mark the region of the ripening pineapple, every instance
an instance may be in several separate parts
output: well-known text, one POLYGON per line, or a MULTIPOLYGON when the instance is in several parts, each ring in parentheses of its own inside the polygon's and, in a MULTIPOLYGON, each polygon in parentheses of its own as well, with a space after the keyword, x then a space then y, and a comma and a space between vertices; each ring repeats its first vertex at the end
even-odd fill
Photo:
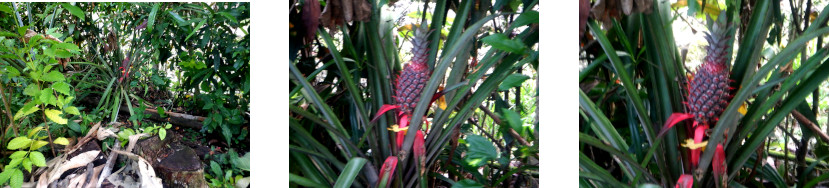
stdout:
POLYGON ((428 40, 427 42, 428 33, 422 28, 418 27, 415 31, 412 41, 413 48, 412 49, 413 56, 409 63, 404 66, 399 75, 395 83, 395 102, 400 106, 400 110, 405 113, 410 115, 414 109, 420 97, 421 92, 429 79, 431 72, 426 64, 426 62, 428 55, 428 40))
POLYGON ((711 33, 706 33, 705 37, 709 44, 706 48, 707 54, 702 65, 697 70, 693 77, 689 82, 688 91, 689 91, 687 101, 690 114, 694 117, 697 124, 711 125, 715 123, 720 115, 727 106, 730 96, 731 89, 729 85, 729 77, 730 71, 726 61, 728 53, 726 53, 729 48, 729 41, 730 37, 726 35, 728 29, 724 25, 712 24, 714 26, 710 28, 711 33))
MULTIPOLYGON (((407 63, 397 76, 397 78, 394 82, 394 105, 383 105, 379 110, 373 121, 377 120, 383 113, 393 109, 398 109, 397 117, 399 126, 395 125, 388 129, 397 132, 397 144, 399 148, 402 144, 406 129, 413 112, 421 96, 422 92, 431 75, 431 71, 426 64, 428 53, 428 46, 429 42, 427 38, 429 33, 425 27, 419 27, 415 29, 414 37, 411 41, 413 46, 412 49, 413 56, 409 63, 407 63)), ((439 91, 431 99, 432 102, 444 93, 439 91)))
POLYGON ((692 126, 694 131, 688 135, 693 138, 693 142, 687 146, 691 151, 690 161, 694 169, 699 161, 701 144, 705 136, 705 131, 717 122, 719 117, 727 106, 731 98, 731 93, 733 88, 729 86, 730 79, 729 78, 730 73, 729 66, 728 57, 729 44, 731 37, 727 35, 729 28, 725 23, 724 16, 722 14, 719 20, 710 24, 709 31, 705 37, 709 44, 706 48, 707 54, 702 65, 700 65, 690 79, 687 88, 688 92, 686 101, 688 113, 674 113, 669 117, 659 135, 661 137, 668 130, 677 123, 684 120, 694 118, 692 126))

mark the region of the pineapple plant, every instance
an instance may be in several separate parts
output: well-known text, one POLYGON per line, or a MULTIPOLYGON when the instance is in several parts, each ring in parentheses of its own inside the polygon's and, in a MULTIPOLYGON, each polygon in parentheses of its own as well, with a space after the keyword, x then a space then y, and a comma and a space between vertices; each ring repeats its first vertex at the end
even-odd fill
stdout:
MULTIPOLYGON (((391 105, 387 104, 382 106, 378 111, 372 121, 376 121, 381 115, 390 110, 394 109, 398 109, 397 117, 399 125, 394 125, 388 129, 398 133, 396 141, 398 148, 401 146, 408 126, 409 120, 421 96, 423 89, 431 76, 431 71, 426 64, 429 49, 428 48, 429 41, 427 39, 429 34, 424 23, 423 27, 417 27, 414 31, 414 36, 411 41, 413 46, 412 49, 413 56, 410 61, 403 68, 397 76, 394 82, 394 100, 395 104, 391 105)), ((431 102, 433 102, 443 94, 439 92, 432 97, 431 102)))
MULTIPOLYGON (((689 136, 694 138, 687 140, 683 146, 691 150, 690 162, 694 169, 699 162, 701 149, 708 143, 703 141, 706 132, 711 125, 715 125, 719 117, 727 106, 731 98, 731 93, 734 88, 730 87, 730 74, 728 58, 728 50, 730 50, 730 42, 731 36, 726 35, 730 29, 725 22, 725 16, 720 16, 716 22, 711 23, 709 18, 708 31, 705 37, 708 43, 706 50, 707 54, 703 62, 692 75, 687 86, 686 102, 687 113, 673 113, 668 119, 658 137, 663 136, 667 131, 677 123, 685 120, 694 119, 691 127, 694 131, 689 136)), ((719 164, 714 164, 715 173, 719 175, 723 173, 722 159, 719 164)), ((719 146, 716 156, 723 155, 721 146, 719 146)))

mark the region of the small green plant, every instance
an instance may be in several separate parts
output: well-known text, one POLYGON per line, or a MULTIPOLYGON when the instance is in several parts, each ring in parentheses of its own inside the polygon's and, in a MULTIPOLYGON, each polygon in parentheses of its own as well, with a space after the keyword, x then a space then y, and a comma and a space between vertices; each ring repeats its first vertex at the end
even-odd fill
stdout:
MULTIPOLYGON (((22 186, 24 174, 21 168, 30 173, 32 172, 32 166, 45 167, 46 165, 45 155, 38 150, 50 143, 44 140, 49 136, 39 134, 45 129, 43 126, 39 126, 30 130, 26 136, 20 136, 13 139, 7 144, 7 149, 12 150, 19 150, 10 155, 11 161, 1 170, 3 171, 0 175, 0 185, 5 184, 7 181, 12 188, 19 188, 22 186)), ((55 144, 68 145, 69 143, 67 139, 63 137, 59 137, 52 142, 55 144)))
POLYGON ((128 142, 129 140, 129 136, 135 135, 137 133, 131 128, 125 128, 117 133, 118 138, 121 142, 121 147, 125 146, 128 142))
POLYGON ((221 134, 229 145, 238 143, 246 137, 248 133, 247 131, 242 129, 242 125, 247 121, 243 117, 243 111, 237 108, 227 108, 226 104, 231 102, 232 98, 230 96, 226 95, 219 91, 215 91, 209 94, 204 94, 199 96, 204 103, 202 109, 210 112, 205 119, 202 130, 207 132, 211 133, 215 130, 221 131, 221 134))
POLYGON ((145 133, 150 134, 152 135, 157 134, 161 140, 164 140, 166 136, 167 130, 168 129, 169 129, 173 126, 169 123, 167 123, 167 124, 163 126, 155 125, 149 126, 145 128, 143 128, 144 132, 145 133))
POLYGON ((219 164, 214 161, 211 161, 210 166, 210 173, 205 173, 205 177, 209 182, 209 187, 229 188, 236 187, 236 182, 244 178, 241 174, 233 176, 235 170, 229 169, 223 171, 219 164))
POLYGON ((132 122, 134 126, 135 125, 139 125, 140 127, 142 120, 151 117, 152 114, 148 114, 144 113, 146 109, 146 105, 145 107, 144 102, 142 99, 139 99, 138 106, 128 120, 132 122))

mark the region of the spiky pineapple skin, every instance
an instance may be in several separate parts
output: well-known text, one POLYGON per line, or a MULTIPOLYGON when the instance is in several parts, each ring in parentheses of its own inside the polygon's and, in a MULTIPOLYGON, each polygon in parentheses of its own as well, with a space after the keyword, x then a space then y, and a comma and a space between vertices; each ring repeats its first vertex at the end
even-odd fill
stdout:
POLYGON ((427 67, 423 64, 407 64, 401 72, 397 80, 396 101, 402 111, 410 115, 417 103, 420 97, 420 95, 430 75, 427 67))
POLYGON ((398 76, 395 86, 396 86, 395 98, 396 102, 400 107, 401 111, 407 114, 411 114, 415 107, 420 97, 422 91, 430 77, 431 72, 426 64, 428 53, 428 42, 427 38, 428 34, 424 28, 416 28, 412 42, 413 47, 412 50, 413 56, 409 63, 405 65, 403 69, 398 76))
POLYGON ((727 106, 730 99, 732 89, 729 85, 730 80, 729 78, 730 72, 727 63, 730 37, 727 36, 728 29, 724 23, 714 23, 710 29, 711 33, 706 33, 705 37, 709 45, 706 48, 707 54, 705 58, 705 62, 701 65, 690 81, 689 86, 688 104, 690 112, 694 117, 697 123, 703 125, 711 125, 715 123, 720 115, 727 106))
POLYGON ((709 125, 714 124, 727 105, 730 98, 729 77, 729 73, 727 68, 711 63, 706 63, 701 66, 690 82, 688 101, 690 112, 694 117, 698 124, 704 124, 709 125))

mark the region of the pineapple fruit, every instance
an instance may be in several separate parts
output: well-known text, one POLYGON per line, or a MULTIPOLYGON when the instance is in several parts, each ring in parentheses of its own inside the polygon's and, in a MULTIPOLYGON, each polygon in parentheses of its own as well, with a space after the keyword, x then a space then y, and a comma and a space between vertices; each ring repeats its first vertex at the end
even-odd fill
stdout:
MULTIPOLYGON (((397 146, 400 148, 406 133, 408 124, 414 110, 420 98, 423 90, 431 75, 431 71, 426 64, 428 53, 428 46, 429 42, 427 38, 429 33, 425 27, 415 28, 414 38, 411 41, 413 45, 412 49, 413 57, 404 67, 397 76, 394 82, 394 100, 395 104, 391 105, 387 104, 382 106, 378 111, 372 121, 376 121, 382 114, 393 109, 398 109, 397 117, 399 126, 393 124, 389 130, 397 133, 397 146)), ((443 94, 443 92, 438 92, 432 97, 431 102, 433 102, 443 94)))
MULTIPOLYGON (((686 104, 688 113, 673 113, 665 123, 658 137, 662 136, 672 127, 677 123, 689 119, 693 119, 692 128, 693 132, 689 132, 689 143, 693 143, 686 146, 691 151, 690 160, 692 168, 696 168, 699 162, 700 154, 702 149, 700 145, 705 145, 703 139, 706 137, 705 132, 718 121, 719 116, 723 113, 724 109, 728 106, 733 88, 729 86, 731 81, 729 77, 730 73, 730 62, 728 62, 728 50, 730 50, 731 36, 728 36, 728 32, 731 28, 725 23, 725 14, 721 14, 718 20, 714 22, 709 19, 709 31, 705 37, 709 45, 706 48, 707 54, 702 65, 699 66, 696 71, 690 79, 687 88, 687 95, 686 104)), ((725 174, 724 149, 719 142, 715 151, 715 157, 713 165, 714 173, 715 177, 723 177, 725 174)), ((681 178, 678 183, 683 181, 681 178)))

